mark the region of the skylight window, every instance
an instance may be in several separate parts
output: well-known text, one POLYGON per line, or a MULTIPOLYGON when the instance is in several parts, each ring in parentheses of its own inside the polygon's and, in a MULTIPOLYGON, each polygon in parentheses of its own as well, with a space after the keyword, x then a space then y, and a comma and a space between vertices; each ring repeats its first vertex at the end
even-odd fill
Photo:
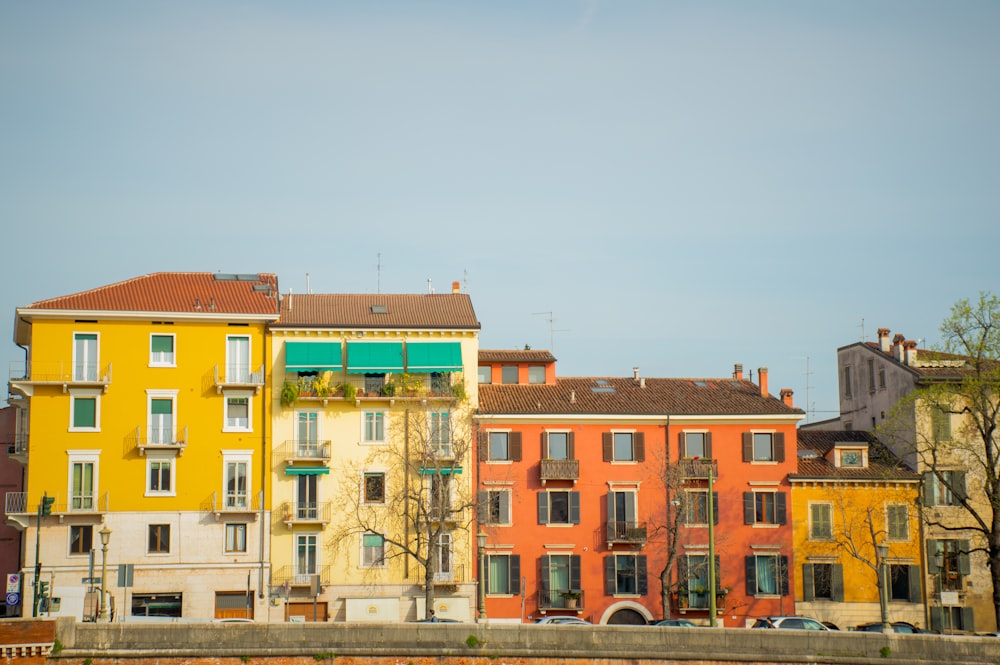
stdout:
POLYGON ((387 314, 387 306, 383 304, 376 304, 372 305, 370 309, 372 314, 387 314))

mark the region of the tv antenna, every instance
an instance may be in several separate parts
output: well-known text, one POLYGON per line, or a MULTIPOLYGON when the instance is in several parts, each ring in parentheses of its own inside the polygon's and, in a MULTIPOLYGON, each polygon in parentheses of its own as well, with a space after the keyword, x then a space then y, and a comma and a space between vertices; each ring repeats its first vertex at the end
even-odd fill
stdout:
POLYGON ((554 326, 555 320, 553 311, 547 311, 534 313, 532 315, 547 315, 547 321, 549 325, 549 334, 550 340, 549 351, 554 354, 554 332, 566 332, 570 330, 566 329, 555 329, 554 326))

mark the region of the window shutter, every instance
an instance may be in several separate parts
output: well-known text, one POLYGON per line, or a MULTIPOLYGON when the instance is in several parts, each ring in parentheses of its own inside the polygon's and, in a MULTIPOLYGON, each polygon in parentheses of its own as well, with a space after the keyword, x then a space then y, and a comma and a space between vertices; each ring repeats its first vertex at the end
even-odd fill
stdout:
POLYGON ((636 493, 628 492, 623 493, 625 504, 625 518, 626 522, 633 524, 637 521, 636 510, 637 497, 636 493))
POLYGON ((570 589, 575 590, 581 590, 582 587, 581 582, 581 559, 580 555, 570 555, 570 589))
POLYGON ((489 432, 479 432, 478 439, 478 456, 480 461, 484 461, 488 460, 489 444, 489 432))
POLYGON ((773 435, 774 452, 775 462, 785 462, 785 438, 783 432, 775 432, 773 435))
POLYGON ((548 524, 548 492, 542 491, 537 494, 538 522, 540 524, 548 524))
POLYGON ((937 540, 927 540, 926 545, 927 555, 926 559, 927 563, 927 574, 939 574, 939 568, 936 560, 937 552, 937 540))
POLYGON ((909 602, 914 603, 922 603, 921 572, 920 565, 908 565, 908 580, 909 584, 908 597, 909 602))
POLYGON ((753 438, 751 432, 744 432, 742 435, 742 456, 743 462, 751 462, 753 458, 753 438))
POLYGON ((521 432, 509 432, 509 456, 512 461, 521 461, 522 457, 522 436, 521 432))
POLYGON ((634 456, 636 462, 645 462, 644 432, 637 432, 633 434, 634 456))
POLYGON ((713 502, 713 522, 715 526, 719 524, 719 492, 712 492, 713 502))
POLYGON ((930 616, 931 630, 938 633, 942 632, 944 621, 943 607, 939 606, 932 606, 929 608, 930 612, 930 616))
POLYGON ((685 432, 678 432, 678 459, 684 459, 687 457, 686 448, 686 436, 685 432))
POLYGON ((833 601, 842 602, 844 601, 844 590, 843 567, 841 564, 832 564, 831 588, 833 601))
POLYGON ((541 434, 541 459, 545 459, 549 458, 548 433, 543 431, 541 434))
POLYGON ((613 457, 613 434, 610 432, 604 432, 602 435, 602 449, 603 461, 608 462, 612 461, 613 457))
POLYGON ((812 564, 803 564, 802 568, 803 582, 803 600, 806 602, 810 602, 815 599, 814 592, 814 568, 812 564))
POLYGON ((678 579, 678 592, 683 595, 687 595, 689 586, 688 582, 689 578, 687 562, 687 557, 682 555, 677 559, 678 579))
POLYGON ((743 492, 744 524, 751 525, 755 523, 755 517, 754 492, 743 492))
POLYGON ((482 582, 484 589, 484 593, 489 594, 490 592, 489 579, 490 559, 489 555, 484 555, 484 559, 485 565, 482 571, 482 582))
POLYGON ((607 495, 607 514, 608 530, 607 528, 609 539, 614 532, 612 525, 616 518, 615 501, 615 495, 614 491, 609 491, 607 495))
POLYGON ((499 493, 500 501, 500 523, 508 523, 512 522, 510 507, 511 493, 504 491, 499 493))
POLYGON ((570 522, 573 524, 580 524, 580 491, 574 491, 569 493, 569 506, 570 522))
POLYGON ((488 491, 479 491, 477 494, 478 499, 477 504, 477 513, 480 524, 484 524, 488 523, 489 515, 488 511, 489 507, 488 498, 488 491))
POLYGON ((575 459, 574 433, 570 431, 567 435, 567 459, 575 459))
POLYGON ((789 580, 788 557, 783 555, 779 557, 780 577, 780 596, 788 595, 789 589, 789 580))
POLYGON ((617 590, 615 564, 616 566, 615 555, 612 554, 605 556, 604 561, 605 594, 610 596, 615 594, 617 590))
POLYGON ((971 631, 975 629, 974 616, 974 608, 966 606, 961 608, 962 625, 962 629, 971 631))
POLYGON ((714 459, 712 451, 712 433, 708 431, 705 435, 705 457, 710 460, 714 459))
POLYGON ((963 500, 967 498, 966 489, 966 475, 964 471, 953 471, 951 474, 951 479, 953 491, 957 498, 963 500))
POLYGON ((152 352, 171 352, 173 349, 173 337, 168 336, 154 335, 151 340, 151 348, 152 352))
POLYGON ((508 585, 509 584, 508 593, 520 595, 521 591, 520 576, 520 555, 509 555, 509 565, 508 585))
POLYGON ((970 541, 966 540, 959 541, 960 552, 958 556, 958 563, 959 573, 962 575, 970 575, 971 571, 969 551, 970 551, 970 541))
POLYGON ((934 505, 934 475, 932 471, 922 473, 923 502, 925 506, 929 507, 934 505))
POLYGON ((756 595, 757 588, 756 581, 756 557, 751 555, 745 557, 746 595, 751 596, 756 595))
POLYGON ((637 591, 639 595, 646 595, 648 592, 648 583, 647 560, 646 555, 636 555, 637 591))
POLYGON ((782 525, 787 523, 787 496, 785 492, 777 492, 775 495, 775 507, 777 523, 782 525))
POLYGON ((541 586, 541 597, 538 604, 543 607, 550 606, 552 602, 550 590, 551 589, 550 574, 550 556, 544 555, 540 558, 541 572, 540 578, 541 586))

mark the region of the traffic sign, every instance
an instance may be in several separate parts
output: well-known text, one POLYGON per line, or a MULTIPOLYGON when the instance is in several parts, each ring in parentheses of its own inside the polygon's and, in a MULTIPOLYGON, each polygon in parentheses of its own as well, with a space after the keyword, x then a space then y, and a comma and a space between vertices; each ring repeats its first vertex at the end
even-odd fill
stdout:
POLYGON ((15 592, 10 592, 6 594, 6 605, 11 606, 16 606, 20 604, 20 594, 15 592))
POLYGON ((101 577, 85 577, 81 579, 81 583, 86 584, 100 584, 102 579, 101 577))
POLYGON ((20 588, 20 579, 21 577, 19 573, 11 573, 7 575, 7 585, 6 592, 19 592, 20 588))

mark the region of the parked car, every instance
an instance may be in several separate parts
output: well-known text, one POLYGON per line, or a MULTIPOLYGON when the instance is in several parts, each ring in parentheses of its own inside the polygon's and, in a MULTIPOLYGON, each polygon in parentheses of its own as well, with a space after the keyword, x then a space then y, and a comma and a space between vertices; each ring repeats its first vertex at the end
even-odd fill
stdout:
POLYGON ((699 627, 695 624, 687 619, 664 619, 650 624, 650 625, 662 627, 699 627))
MULTIPOLYGON (((910 623, 903 621, 898 621, 890 623, 894 633, 913 634, 918 634, 929 633, 929 631, 924 630, 910 623)), ((854 628, 855 631, 870 632, 882 632, 882 626, 881 622, 872 622, 859 625, 854 628)))
POLYGON ((547 616, 537 620, 536 624, 543 625, 551 625, 555 624, 560 625, 583 625, 590 626, 594 625, 585 620, 572 616, 554 615, 552 616, 547 616))
POLYGON ((829 631, 830 629, 818 620, 807 617, 799 616, 771 616, 760 618, 750 627, 756 629, 784 629, 807 630, 829 631))

